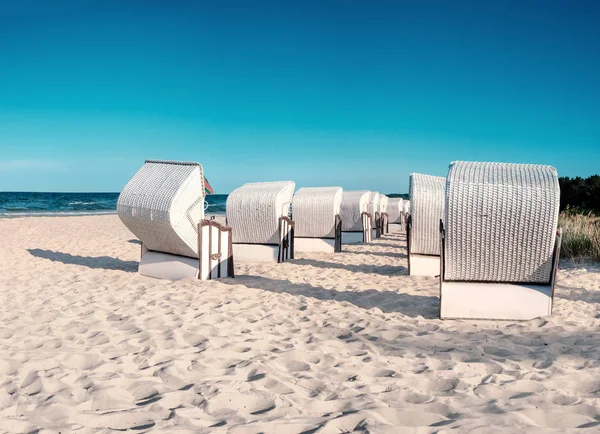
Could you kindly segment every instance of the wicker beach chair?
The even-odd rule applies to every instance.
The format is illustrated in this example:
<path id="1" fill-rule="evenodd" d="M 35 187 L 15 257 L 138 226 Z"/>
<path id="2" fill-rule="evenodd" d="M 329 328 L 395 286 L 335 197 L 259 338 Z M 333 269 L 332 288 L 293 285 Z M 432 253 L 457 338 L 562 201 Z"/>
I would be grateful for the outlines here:
<path id="1" fill-rule="evenodd" d="M 377 192 L 370 192 L 369 203 L 368 211 L 371 216 L 373 229 L 372 234 L 372 239 L 377 239 L 381 237 L 381 230 L 380 207 L 380 199 L 382 195 Z"/>
<path id="2" fill-rule="evenodd" d="M 343 191 L 341 187 L 317 187 L 315 188 L 301 188 L 294 194 L 292 205 L 292 214 L 295 225 L 294 242 L 295 251 L 332 253 L 341 251 L 341 236 L 342 232 L 340 212 Z"/>
<path id="3" fill-rule="evenodd" d="M 402 209 L 406 217 L 407 216 L 410 214 L 410 200 L 403 200 L 402 205 Z"/>
<path id="4" fill-rule="evenodd" d="M 445 219 L 441 228 L 442 254 L 440 280 L 440 317 L 448 318 L 526 320 L 551 314 L 554 289 L 560 251 L 561 231 L 557 230 L 560 194 L 557 172 L 553 167 L 537 165 L 492 163 L 455 162 L 450 165 L 447 182 Z"/>
<path id="5" fill-rule="evenodd" d="M 389 234 L 389 221 L 388 208 L 389 198 L 385 195 L 380 194 L 380 199 L 379 203 L 380 221 L 380 229 L 381 235 Z"/>
<path id="6" fill-rule="evenodd" d="M 401 233 L 402 229 L 403 211 L 403 198 L 389 198 L 386 211 L 387 217 L 387 233 L 392 234 Z"/>
<path id="7" fill-rule="evenodd" d="M 407 223 L 408 266 L 410 275 L 431 276 L 439 275 L 440 263 L 439 224 L 444 215 L 445 185 L 446 178 L 414 173 L 410 175 L 409 187 L 410 201 L 410 216 Z"/>
<path id="8" fill-rule="evenodd" d="M 231 230 L 213 221 L 204 220 L 204 197 L 205 192 L 202 166 L 198 163 L 147 160 L 143 166 L 126 185 L 118 198 L 117 213 L 123 223 L 141 242 L 141 254 L 139 273 L 147 276 L 174 280 L 190 278 L 206 279 L 233 276 L 233 259 L 231 245 Z"/>
<path id="9" fill-rule="evenodd" d="M 226 207 L 227 221 L 233 231 L 233 250 L 237 261 L 283 262 L 294 258 L 294 223 L 289 217 L 295 183 L 291 181 L 283 181 L 279 182 L 262 182 L 245 184 L 232 192 L 227 198 Z"/>
<path id="10" fill-rule="evenodd" d="M 361 190 L 357 191 L 343 191 L 340 212 L 342 223 L 342 245 L 355 243 L 370 242 L 372 238 L 372 232 L 373 224 L 371 216 L 368 212 L 369 201 L 370 197 L 370 192 L 366 190 Z"/>

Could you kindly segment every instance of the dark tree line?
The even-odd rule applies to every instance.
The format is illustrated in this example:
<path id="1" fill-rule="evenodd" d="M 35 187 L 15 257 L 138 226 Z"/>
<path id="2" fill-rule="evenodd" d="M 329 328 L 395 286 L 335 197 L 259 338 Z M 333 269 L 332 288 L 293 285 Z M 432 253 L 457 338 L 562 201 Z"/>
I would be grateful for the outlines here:
<path id="1" fill-rule="evenodd" d="M 577 212 L 592 212 L 600 217 L 600 175 L 593 175 L 587 178 L 575 177 L 576 178 L 563 177 L 559 177 L 559 181 L 561 193 L 561 202 L 560 207 L 561 211 L 567 209 Z M 405 199 L 409 199 L 409 194 L 389 194 L 388 197 L 401 197 Z"/>
<path id="2" fill-rule="evenodd" d="M 567 208 L 577 212 L 592 212 L 600 216 L 600 175 L 593 175 L 587 178 L 575 177 L 576 178 L 560 177 L 559 181 L 561 193 L 561 211 Z"/>

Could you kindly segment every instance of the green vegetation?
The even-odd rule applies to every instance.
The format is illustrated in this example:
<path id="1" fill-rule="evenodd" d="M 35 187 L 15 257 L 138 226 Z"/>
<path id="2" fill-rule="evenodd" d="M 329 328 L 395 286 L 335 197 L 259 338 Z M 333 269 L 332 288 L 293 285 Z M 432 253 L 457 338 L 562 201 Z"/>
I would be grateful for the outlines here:
<path id="1" fill-rule="evenodd" d="M 563 236 L 561 250 L 561 258 L 579 261 L 584 260 L 600 261 L 600 175 L 594 175 L 587 178 L 575 177 L 576 178 L 563 177 L 559 178 L 561 193 L 561 213 L 559 219 L 559 225 L 563 230 Z"/>
<path id="2" fill-rule="evenodd" d="M 600 262 L 600 217 L 597 217 L 590 213 L 586 214 L 578 214 L 571 211 L 561 212 L 559 219 L 559 227 L 562 227 L 563 231 L 561 250 L 561 258 L 566 259 L 572 259 L 578 261 L 588 260 Z"/>
<path id="3" fill-rule="evenodd" d="M 387 194 L 388 197 L 393 198 L 402 198 L 406 200 L 409 200 L 409 195 L 408 193 L 402 194 L 395 193 L 393 194 Z"/>
<path id="4" fill-rule="evenodd" d="M 572 214 L 573 212 L 584 213 L 593 213 L 600 217 L 600 175 L 594 175 L 584 179 L 580 177 L 571 178 L 567 177 L 560 177 L 559 181 L 561 193 L 561 210 L 567 210 Z"/>

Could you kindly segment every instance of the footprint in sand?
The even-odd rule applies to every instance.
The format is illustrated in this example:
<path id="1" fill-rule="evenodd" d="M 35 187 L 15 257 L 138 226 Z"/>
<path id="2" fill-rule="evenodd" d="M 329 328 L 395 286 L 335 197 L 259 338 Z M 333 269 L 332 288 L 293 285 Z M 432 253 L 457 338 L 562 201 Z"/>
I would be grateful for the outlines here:
<path id="1" fill-rule="evenodd" d="M 530 410 L 525 410 L 517 414 L 528 423 L 544 428 L 561 429 L 571 429 L 586 426 L 592 426 L 599 421 L 584 415 L 569 413 L 563 413 L 554 411 Z"/>
<path id="2" fill-rule="evenodd" d="M 107 414 L 85 413 L 75 413 L 70 419 L 70 423 L 80 425 L 87 428 L 98 429 L 126 430 L 135 429 L 139 430 L 152 427 L 155 424 L 154 419 L 150 413 L 129 411 L 113 412 Z"/>
<path id="3" fill-rule="evenodd" d="M 554 404 L 564 406 L 568 406 L 578 404 L 581 402 L 581 398 L 574 396 L 557 393 L 553 395 L 552 395 L 550 399 Z"/>
<path id="4" fill-rule="evenodd" d="M 398 427 L 414 427 L 437 426 L 449 421 L 447 418 L 441 415 L 424 411 L 407 410 L 392 408 L 378 408 L 369 411 L 378 416 L 388 424 Z"/>
<path id="5" fill-rule="evenodd" d="M 278 361 L 277 364 L 286 371 L 291 372 L 298 372 L 307 371 L 311 369 L 309 364 L 298 360 L 287 360 L 283 359 L 285 360 Z"/>
<path id="6" fill-rule="evenodd" d="M 283 395 L 290 394 L 295 392 L 295 390 L 289 387 L 283 383 L 273 379 L 268 379 L 264 384 L 265 388 L 275 394 L 279 395 Z"/>
<path id="7" fill-rule="evenodd" d="M 18 364 L 12 360 L 0 359 L 0 376 L 8 376 L 16 374 L 18 371 Z"/>
<path id="8" fill-rule="evenodd" d="M 403 400 L 408 403 L 413 404 L 423 404 L 432 402 L 434 399 L 432 396 L 415 392 L 406 392 L 402 397 Z"/>
<path id="9" fill-rule="evenodd" d="M 25 377 L 21 383 L 20 388 L 21 392 L 28 395 L 34 395 L 38 393 L 42 390 L 42 383 L 37 371 L 30 371 Z"/>
<path id="10" fill-rule="evenodd" d="M 99 357 L 99 356 L 91 354 L 76 354 L 67 357 L 63 363 L 67 366 L 74 369 L 85 370 L 93 369 L 103 363 L 102 362 Z"/>
<path id="11" fill-rule="evenodd" d="M 366 366 L 359 371 L 359 375 L 362 376 L 376 378 L 393 377 L 397 374 L 394 370 L 376 367 L 370 366 Z"/>
<path id="12" fill-rule="evenodd" d="M 123 389 L 115 387 L 109 387 L 111 388 L 99 389 L 89 392 L 90 399 L 87 403 L 87 410 L 97 412 L 110 412 L 128 410 L 135 408 L 135 404 L 134 399 L 131 393 Z"/>
<path id="13" fill-rule="evenodd" d="M 275 408 L 276 406 L 275 402 L 270 398 L 256 394 L 252 395 L 239 393 L 232 393 L 224 392 L 209 400 L 209 405 L 234 410 L 242 414 L 251 415 L 257 415 L 265 413 Z"/>
<path id="14" fill-rule="evenodd" d="M 139 383 L 129 387 L 128 391 L 132 396 L 138 405 L 143 402 L 155 397 L 160 393 L 157 390 L 152 384 L 148 383 Z"/>

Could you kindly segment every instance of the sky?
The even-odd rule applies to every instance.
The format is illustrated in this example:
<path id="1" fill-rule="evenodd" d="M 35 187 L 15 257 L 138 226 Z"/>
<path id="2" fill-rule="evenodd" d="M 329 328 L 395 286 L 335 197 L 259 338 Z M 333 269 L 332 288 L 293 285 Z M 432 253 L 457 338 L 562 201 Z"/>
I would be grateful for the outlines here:
<path id="1" fill-rule="evenodd" d="M 557 168 L 560 176 L 588 176 L 600 172 L 600 2 L 592 0 L 551 1 L 436 1 L 430 0 L 358 1 L 277 1 L 23 0 L 0 2 L 0 191 L 82 191 L 119 192 L 146 159 L 199 161 L 216 193 L 227 193 L 247 181 L 294 180 L 297 186 L 341 186 L 345 189 L 368 189 L 388 193 L 407 193 L 410 172 L 446 176 L 449 163 L 458 160 L 548 164 Z"/>

